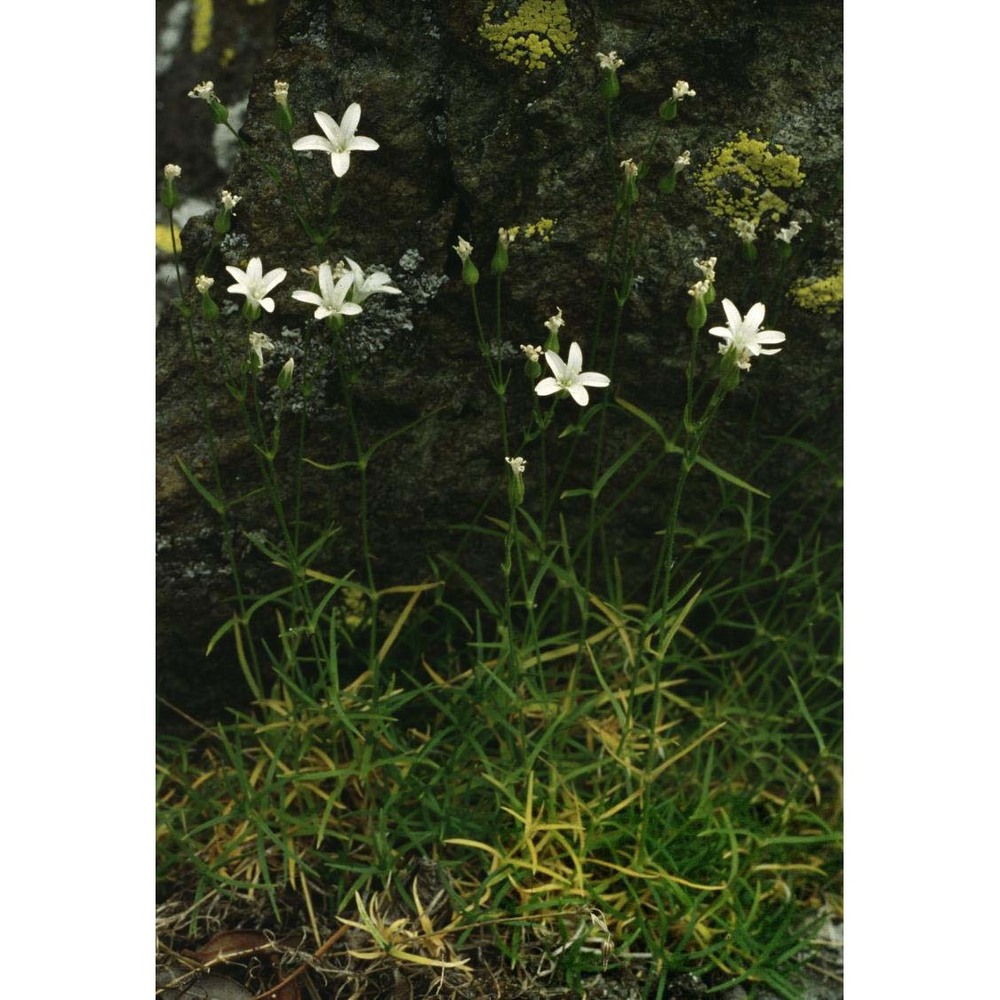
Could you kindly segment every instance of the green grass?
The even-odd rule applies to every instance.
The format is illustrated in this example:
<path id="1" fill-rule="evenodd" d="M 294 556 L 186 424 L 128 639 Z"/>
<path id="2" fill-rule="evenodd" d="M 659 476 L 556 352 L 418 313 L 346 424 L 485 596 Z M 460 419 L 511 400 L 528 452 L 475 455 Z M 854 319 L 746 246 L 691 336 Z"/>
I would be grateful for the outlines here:
<path id="1" fill-rule="evenodd" d="M 610 944 L 609 968 L 646 967 L 658 983 L 684 971 L 724 984 L 758 982 L 793 998 L 796 961 L 820 912 L 839 912 L 841 746 L 839 552 L 812 533 L 786 559 L 732 531 L 711 538 L 715 553 L 742 553 L 738 577 L 729 576 L 724 557 L 698 597 L 697 628 L 681 623 L 658 673 L 641 635 L 639 609 L 614 609 L 601 601 L 607 619 L 581 642 L 576 631 L 534 638 L 513 671 L 505 668 L 498 644 L 475 637 L 461 647 L 455 618 L 445 610 L 409 619 L 413 628 L 439 630 L 426 647 L 454 650 L 414 669 L 409 653 L 383 663 L 389 682 L 375 705 L 367 673 L 339 691 L 317 683 L 313 691 L 277 681 L 252 712 L 203 732 L 195 740 L 163 739 L 159 749 L 158 870 L 162 899 L 188 899 L 184 921 L 166 922 L 171 942 L 199 942 L 215 928 L 252 919 L 272 928 L 309 927 L 312 948 L 319 948 L 343 919 L 358 922 L 348 952 L 442 972 L 487 944 L 512 964 L 549 953 L 557 981 L 573 982 L 604 964 L 589 912 L 600 911 Z M 431 900 L 407 879 L 416 858 L 430 865 L 446 899 L 433 918 L 421 913 Z M 652 726 L 657 672 L 660 678 L 660 723 Z M 405 622 L 397 637 L 401 654 L 411 645 Z M 686 558 L 702 549 L 696 537 Z"/>

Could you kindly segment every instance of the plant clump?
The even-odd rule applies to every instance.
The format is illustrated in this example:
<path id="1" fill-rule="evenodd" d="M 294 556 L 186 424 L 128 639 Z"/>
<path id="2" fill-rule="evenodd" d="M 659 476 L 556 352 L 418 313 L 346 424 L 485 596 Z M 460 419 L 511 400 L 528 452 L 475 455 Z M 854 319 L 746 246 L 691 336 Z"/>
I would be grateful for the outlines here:
<path id="1" fill-rule="evenodd" d="M 789 290 L 789 296 L 796 305 L 805 310 L 819 313 L 834 314 L 842 307 L 844 292 L 844 281 L 843 266 L 836 274 L 821 278 L 806 278 L 795 281 Z"/>
<path id="2" fill-rule="evenodd" d="M 489 0 L 484 10 L 478 31 L 498 58 L 530 71 L 543 70 L 562 56 L 571 52 L 578 33 L 572 27 L 565 0 L 526 0 L 520 3 L 504 3 L 498 11 L 496 0 Z"/>
<path id="3" fill-rule="evenodd" d="M 715 216 L 733 221 L 739 219 L 756 227 L 764 218 L 775 224 L 779 223 L 789 210 L 789 204 L 777 191 L 790 191 L 801 186 L 805 179 L 799 157 L 784 151 L 784 147 L 750 136 L 741 130 L 733 140 L 713 150 L 704 167 L 695 176 L 695 182 L 707 198 L 709 211 Z"/>

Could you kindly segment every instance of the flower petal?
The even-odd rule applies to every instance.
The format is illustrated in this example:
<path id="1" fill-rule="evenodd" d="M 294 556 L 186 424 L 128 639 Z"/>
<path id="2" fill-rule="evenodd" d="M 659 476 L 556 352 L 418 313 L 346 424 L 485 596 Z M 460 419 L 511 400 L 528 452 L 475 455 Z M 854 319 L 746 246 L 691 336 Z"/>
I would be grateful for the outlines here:
<path id="1" fill-rule="evenodd" d="M 337 281 L 330 298 L 332 303 L 337 305 L 339 311 L 344 312 L 343 305 L 346 296 L 355 279 L 353 274 L 343 274 Z"/>
<path id="2" fill-rule="evenodd" d="M 345 255 L 344 260 L 348 265 L 352 273 L 354 282 L 359 288 L 365 281 L 364 270 L 353 260 Z"/>
<path id="3" fill-rule="evenodd" d="M 763 303 L 757 301 L 750 309 L 744 318 L 744 322 L 752 331 L 755 335 L 763 321 L 765 313 L 765 307 Z"/>
<path id="4" fill-rule="evenodd" d="M 297 290 L 292 292 L 293 299 L 314 305 L 322 305 L 322 300 L 320 296 L 312 291 L 301 290 Z"/>
<path id="5" fill-rule="evenodd" d="M 567 366 L 556 352 L 546 349 L 545 354 L 546 360 L 556 380 L 561 380 L 565 378 L 567 374 Z M 548 392 L 556 391 L 553 389 Z M 542 381 L 549 381 L 547 379 Z"/>
<path id="6" fill-rule="evenodd" d="M 351 302 L 345 302 L 340 305 L 339 310 L 340 314 L 345 315 L 355 315 L 359 314 L 363 311 L 361 306 L 359 304 Z"/>
<path id="7" fill-rule="evenodd" d="M 318 273 L 318 280 L 323 303 L 329 303 L 333 300 L 335 292 L 335 288 L 330 265 L 325 262 L 320 265 Z"/>
<path id="8" fill-rule="evenodd" d="M 740 312 L 732 302 L 726 298 L 722 302 L 729 326 L 733 334 L 739 329 L 742 324 L 742 318 Z"/>
<path id="9" fill-rule="evenodd" d="M 586 389 L 580 382 L 577 382 L 567 387 L 570 394 L 574 400 L 581 406 L 586 406 L 589 401 L 589 395 Z"/>
<path id="10" fill-rule="evenodd" d="M 354 101 L 346 110 L 341 120 L 340 127 L 341 133 L 345 139 L 350 140 L 354 135 L 360 121 L 361 111 L 360 104 Z"/>
<path id="11" fill-rule="evenodd" d="M 770 330 L 759 331 L 756 337 L 757 342 L 761 344 L 777 343 L 781 343 L 786 340 L 786 336 L 783 332 Z"/>
<path id="12" fill-rule="evenodd" d="M 541 380 L 535 387 L 536 394 L 543 396 L 553 394 L 559 391 L 562 388 L 556 378 L 550 376 Z"/>
<path id="13" fill-rule="evenodd" d="M 335 150 L 331 152 L 331 163 L 334 174 L 339 178 L 345 175 L 349 168 L 350 164 L 350 154 L 346 151 L 339 151 Z"/>
<path id="14" fill-rule="evenodd" d="M 329 141 L 334 144 L 338 144 L 341 138 L 341 134 L 340 127 L 332 117 L 326 113 L 321 111 L 316 111 L 313 116 L 317 122 Z"/>
<path id="15" fill-rule="evenodd" d="M 733 337 L 732 331 L 727 327 L 714 327 L 709 329 L 709 334 L 722 338 L 728 341 L 731 341 Z M 725 348 L 720 345 L 724 351 Z"/>
<path id="16" fill-rule="evenodd" d="M 580 374 L 577 378 L 577 384 L 599 388 L 607 387 L 610 383 L 609 377 L 601 373 L 593 372 L 586 372 Z"/>
<path id="17" fill-rule="evenodd" d="M 379 149 L 379 143 L 373 139 L 363 136 L 358 136 L 350 139 L 348 146 L 349 150 L 368 151 L 374 151 Z"/>
<path id="18" fill-rule="evenodd" d="M 249 261 L 246 273 L 247 283 L 248 285 L 260 283 L 262 276 L 262 260 L 258 257 L 254 257 Z"/>
<path id="19" fill-rule="evenodd" d="M 287 272 L 284 268 L 277 268 L 268 272 L 262 279 L 264 293 L 268 292 L 285 279 Z"/>
<path id="20" fill-rule="evenodd" d="M 246 272 L 239 268 L 234 266 L 227 266 L 225 268 L 236 281 L 242 284 L 245 283 L 247 277 Z"/>
<path id="21" fill-rule="evenodd" d="M 330 152 L 332 148 L 332 143 L 321 136 L 315 135 L 307 135 L 295 141 L 292 146 L 293 150 L 302 151 L 315 150 L 325 152 Z"/>
<path id="22" fill-rule="evenodd" d="M 571 376 L 576 377 L 579 373 L 582 366 L 582 352 L 578 343 L 574 341 L 571 344 L 568 353 L 566 369 Z"/>

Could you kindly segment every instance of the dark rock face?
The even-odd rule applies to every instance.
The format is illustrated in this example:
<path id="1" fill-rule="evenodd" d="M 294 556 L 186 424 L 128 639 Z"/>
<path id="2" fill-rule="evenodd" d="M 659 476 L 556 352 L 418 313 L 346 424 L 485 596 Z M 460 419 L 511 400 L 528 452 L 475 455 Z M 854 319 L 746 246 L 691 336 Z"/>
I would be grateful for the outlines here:
<path id="1" fill-rule="evenodd" d="M 635 290 L 622 317 L 611 390 L 653 414 L 672 432 L 679 425 L 690 344 L 685 318 L 696 257 L 718 256 L 716 291 L 745 311 L 758 299 L 767 304 L 767 326 L 788 334 L 781 354 L 758 360 L 726 402 L 705 447 L 712 460 L 768 491 L 795 480 L 772 504 L 772 520 L 829 508 L 840 470 L 808 464 L 802 447 L 775 445 L 775 436 L 789 435 L 836 456 L 841 434 L 840 313 L 808 312 L 784 295 L 792 278 L 833 275 L 841 260 L 841 11 L 838 4 L 783 1 L 716 0 L 712 4 L 567 2 L 574 37 L 568 51 L 534 71 L 499 59 L 479 28 L 550 4 L 289 0 L 278 26 L 275 53 L 254 78 L 243 135 L 252 146 L 239 157 L 227 187 L 241 195 L 232 230 L 208 266 L 217 302 L 234 301 L 224 267 L 260 255 L 266 269 L 285 266 L 289 278 L 275 290 L 276 311 L 260 325 L 279 346 L 261 383 L 271 387 L 282 359 L 295 355 L 297 378 L 309 369 L 318 388 L 306 407 L 306 454 L 327 465 L 352 457 L 331 353 L 308 307 L 291 299 L 291 290 L 309 287 L 299 269 L 344 256 L 389 272 L 404 297 L 375 296 L 351 327 L 365 365 L 353 392 L 362 435 L 367 444 L 423 416 L 422 422 L 378 453 L 370 467 L 372 541 L 378 586 L 432 579 L 428 558 L 456 548 L 454 526 L 483 507 L 502 517 L 505 467 L 495 398 L 489 388 L 454 245 L 460 235 L 474 244 L 484 324 L 494 322 L 494 293 L 488 270 L 498 228 L 554 219 L 550 238 L 515 240 L 503 289 L 503 338 L 513 359 L 507 421 L 515 431 L 527 425 L 532 397 L 516 347 L 545 341 L 544 319 L 563 308 L 562 343 L 581 342 L 586 367 L 608 372 L 613 302 L 606 304 L 600 342 L 592 336 L 614 200 L 595 53 L 615 49 L 625 63 L 613 116 L 614 162 L 631 157 L 650 167 L 636 212 L 641 233 Z M 217 518 L 180 473 L 178 455 L 209 484 L 210 450 L 187 334 L 176 309 L 169 309 L 158 330 L 159 685 L 165 697 L 204 712 L 232 698 L 232 648 L 204 657 L 207 640 L 231 612 L 232 581 Z M 788 199 L 810 219 L 789 266 L 779 275 L 772 228 L 761 233 L 757 266 L 748 265 L 726 221 L 711 215 L 693 179 L 710 154 L 743 129 L 800 157 L 806 181 Z M 307 239 L 290 208 L 295 170 L 273 122 L 272 80 L 288 80 L 297 136 L 318 132 L 311 113 L 319 108 L 339 119 L 350 102 L 362 104 L 360 134 L 377 139 L 379 151 L 353 153 L 333 236 L 321 254 Z M 318 565 L 337 576 L 358 565 L 357 485 L 349 473 L 308 472 L 303 510 L 306 525 L 342 528 Z M 609 543 L 641 587 L 677 465 L 668 460 L 646 479 L 613 520 Z M 207 341 L 196 327 L 227 496 L 238 496 L 256 486 L 256 460 L 246 443 L 241 415 L 212 369 Z M 232 511 L 236 558 L 251 587 L 274 585 L 269 562 L 243 541 L 243 532 L 273 531 L 266 508 L 252 498 Z M 328 204 L 335 185 L 327 155 L 298 156 L 306 187 L 317 204 Z M 467 549 L 462 561 L 486 584 L 499 581 L 500 548 L 485 542 Z M 186 266 L 195 275 L 212 236 L 210 216 L 190 222 L 183 234 Z M 694 474 L 681 515 L 690 524 L 719 496 L 712 476 Z M 634 419 L 614 410 L 608 418 L 605 456 L 619 455 L 643 429 Z M 680 78 L 697 91 L 670 124 L 658 119 L 656 110 Z M 693 159 L 673 195 L 656 197 L 656 181 L 684 149 Z M 551 456 L 557 433 L 582 415 L 571 401 L 562 401 L 550 436 Z M 229 346 L 236 355 L 246 339 L 242 322 L 223 308 Z M 714 371 L 716 341 L 702 333 L 700 378 Z M 725 323 L 718 301 L 709 309 L 709 327 Z M 591 462 L 582 460 L 581 482 L 589 478 Z M 566 501 L 569 519 L 585 512 Z"/>

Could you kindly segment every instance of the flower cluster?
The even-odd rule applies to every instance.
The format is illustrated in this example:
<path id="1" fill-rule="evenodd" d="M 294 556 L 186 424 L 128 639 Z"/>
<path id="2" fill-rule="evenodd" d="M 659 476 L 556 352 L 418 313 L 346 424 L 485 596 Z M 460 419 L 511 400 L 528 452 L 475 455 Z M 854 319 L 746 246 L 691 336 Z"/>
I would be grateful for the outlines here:
<path id="1" fill-rule="evenodd" d="M 297 290 L 291 293 L 294 299 L 316 306 L 314 317 L 321 320 L 331 316 L 345 316 L 356 315 L 362 312 L 361 304 L 375 293 L 401 295 L 401 290 L 392 285 L 390 276 L 380 270 L 366 276 L 364 270 L 352 259 L 346 257 L 347 267 L 341 262 L 335 269 L 326 261 L 314 270 L 319 290 Z M 282 268 L 274 269 L 264 274 L 261 259 L 256 257 L 250 260 L 246 270 L 231 266 L 226 268 L 237 283 L 226 289 L 231 293 L 246 296 L 246 309 L 251 318 L 256 318 L 261 308 L 269 313 L 274 311 L 274 300 L 267 294 L 285 279 L 287 272 Z"/>

